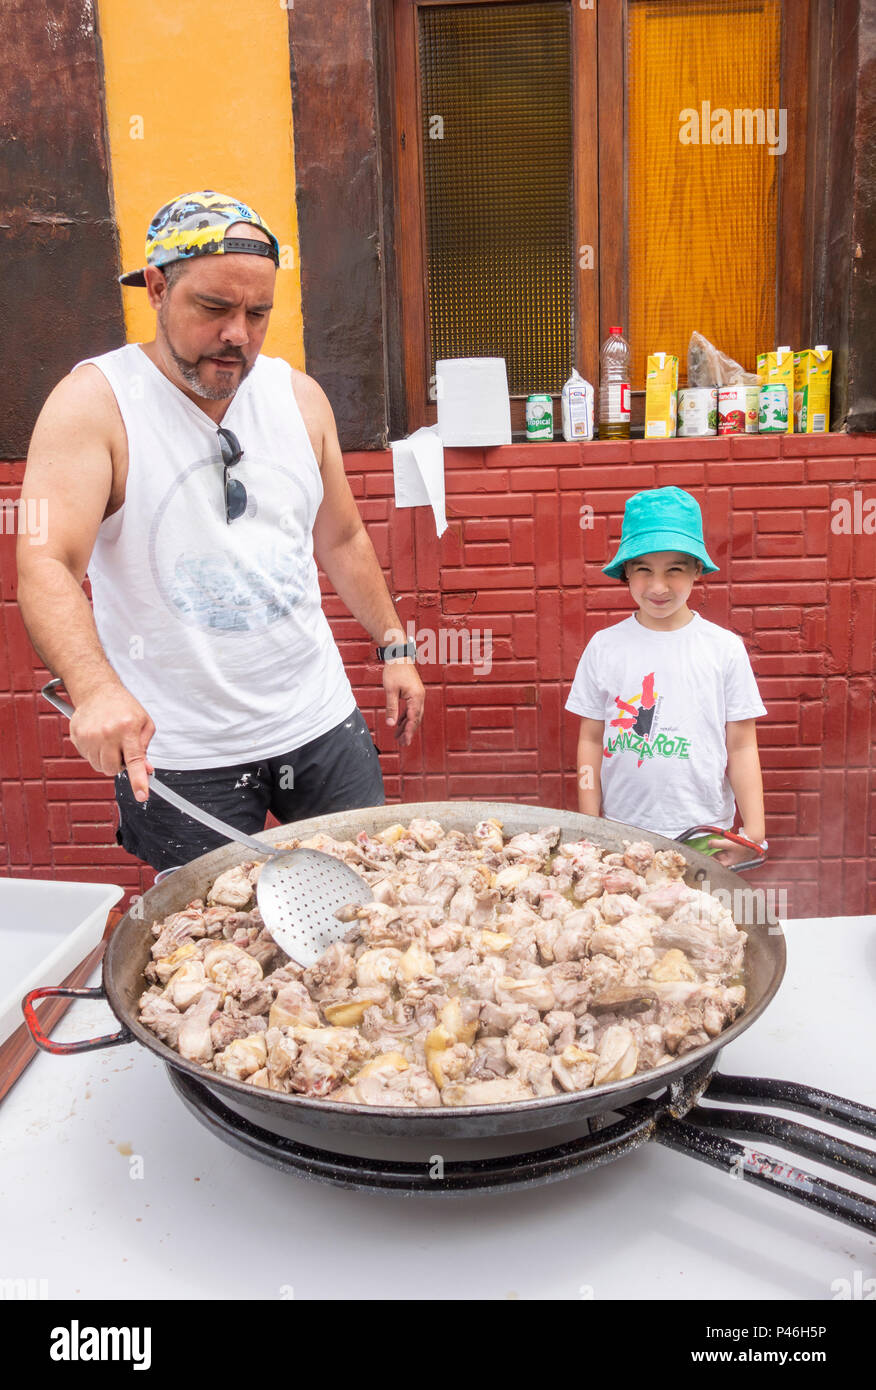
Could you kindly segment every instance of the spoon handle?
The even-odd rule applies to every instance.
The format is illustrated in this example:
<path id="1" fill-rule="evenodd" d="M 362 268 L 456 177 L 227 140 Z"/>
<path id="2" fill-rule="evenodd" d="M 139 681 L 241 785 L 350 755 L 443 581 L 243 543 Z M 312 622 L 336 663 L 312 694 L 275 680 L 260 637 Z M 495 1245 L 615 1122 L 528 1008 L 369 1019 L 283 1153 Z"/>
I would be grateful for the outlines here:
<path id="1" fill-rule="evenodd" d="M 151 790 L 178 809 L 225 838 L 238 842 L 262 856 L 270 857 L 281 852 L 220 820 L 193 804 L 150 774 L 147 780 Z M 60 678 L 55 678 L 42 688 L 41 693 L 46 700 L 69 719 L 74 713 L 73 707 L 55 692 L 62 682 Z"/>

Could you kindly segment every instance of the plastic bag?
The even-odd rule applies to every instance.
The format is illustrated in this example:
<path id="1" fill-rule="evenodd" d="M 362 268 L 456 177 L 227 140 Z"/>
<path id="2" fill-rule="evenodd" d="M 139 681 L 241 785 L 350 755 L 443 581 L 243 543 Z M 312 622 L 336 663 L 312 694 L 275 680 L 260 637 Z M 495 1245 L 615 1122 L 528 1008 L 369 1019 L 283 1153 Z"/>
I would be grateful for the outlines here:
<path id="1" fill-rule="evenodd" d="M 740 364 L 716 348 L 711 342 L 698 332 L 693 332 L 689 343 L 687 362 L 689 387 L 716 387 L 738 385 L 758 385 L 758 378 L 755 374 L 745 371 Z"/>

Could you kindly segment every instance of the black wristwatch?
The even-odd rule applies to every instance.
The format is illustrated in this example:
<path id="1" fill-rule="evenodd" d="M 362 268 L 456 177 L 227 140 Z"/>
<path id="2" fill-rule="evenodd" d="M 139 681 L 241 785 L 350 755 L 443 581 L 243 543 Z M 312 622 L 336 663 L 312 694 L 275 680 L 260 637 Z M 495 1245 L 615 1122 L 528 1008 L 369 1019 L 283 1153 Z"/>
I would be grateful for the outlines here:
<path id="1" fill-rule="evenodd" d="M 417 654 L 416 644 L 412 642 L 403 643 L 399 642 L 376 648 L 377 657 L 380 662 L 391 660 L 407 659 L 416 662 Z"/>

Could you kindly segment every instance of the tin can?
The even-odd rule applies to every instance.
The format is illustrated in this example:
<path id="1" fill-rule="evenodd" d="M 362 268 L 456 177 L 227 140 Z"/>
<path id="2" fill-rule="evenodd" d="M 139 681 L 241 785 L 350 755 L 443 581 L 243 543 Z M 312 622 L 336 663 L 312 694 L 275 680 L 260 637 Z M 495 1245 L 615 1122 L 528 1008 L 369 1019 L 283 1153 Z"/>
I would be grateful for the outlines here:
<path id="1" fill-rule="evenodd" d="M 763 384 L 759 389 L 759 433 L 788 433 L 789 406 L 788 391 L 786 384 Z"/>
<path id="2" fill-rule="evenodd" d="M 714 387 L 686 388 L 679 391 L 678 404 L 678 427 L 677 432 L 679 437 L 696 437 L 716 434 L 718 422 L 718 390 Z"/>
<path id="3" fill-rule="evenodd" d="M 718 391 L 718 435 L 750 433 L 756 434 L 758 430 L 759 398 L 759 386 L 739 386 L 721 387 Z"/>
<path id="4" fill-rule="evenodd" d="M 549 440 L 553 440 L 553 400 L 549 394 L 532 394 L 527 397 L 526 406 L 526 433 L 527 441 Z"/>

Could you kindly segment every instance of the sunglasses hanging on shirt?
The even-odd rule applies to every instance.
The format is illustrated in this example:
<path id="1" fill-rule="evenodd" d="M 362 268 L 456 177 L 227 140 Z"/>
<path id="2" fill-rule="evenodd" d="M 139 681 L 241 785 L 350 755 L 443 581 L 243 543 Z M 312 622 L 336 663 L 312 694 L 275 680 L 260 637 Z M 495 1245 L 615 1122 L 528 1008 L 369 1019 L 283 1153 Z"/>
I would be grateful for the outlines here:
<path id="1" fill-rule="evenodd" d="M 230 476 L 230 470 L 239 462 L 243 455 L 243 450 L 235 434 L 231 430 L 218 426 L 217 431 L 219 439 L 224 471 L 224 490 L 226 523 L 229 524 L 243 515 L 247 509 L 248 497 L 245 487 L 241 481 Z"/>

